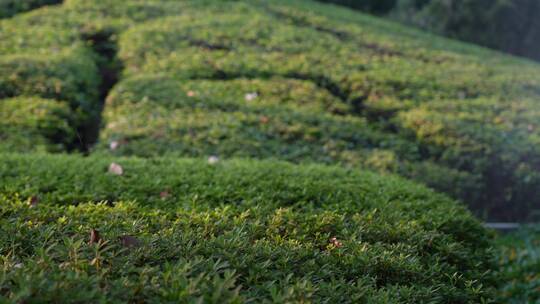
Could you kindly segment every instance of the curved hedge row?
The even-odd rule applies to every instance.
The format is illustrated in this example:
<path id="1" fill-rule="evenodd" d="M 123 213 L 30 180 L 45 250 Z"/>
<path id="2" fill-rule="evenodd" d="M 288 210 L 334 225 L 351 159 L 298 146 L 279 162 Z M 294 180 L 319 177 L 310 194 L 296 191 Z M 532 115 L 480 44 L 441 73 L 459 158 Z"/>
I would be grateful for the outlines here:
<path id="1" fill-rule="evenodd" d="M 0 18 L 5 18 L 10 17 L 19 13 L 31 10 L 42 6 L 61 3 L 63 0 L 0 0 Z"/>
<path id="2" fill-rule="evenodd" d="M 61 6 L 37 10 L 5 21 L 1 25 L 7 34 L 0 43 L 0 53 L 7 56 L 1 62 L 0 94 L 4 97 L 27 94 L 69 101 L 77 108 L 82 103 L 84 113 L 100 110 L 95 103 L 97 76 L 90 65 L 100 60 L 81 53 L 89 46 L 68 47 L 84 38 L 107 33 L 113 45 L 117 41 L 125 79 L 164 76 L 179 81 L 257 79 L 282 78 L 307 82 L 333 95 L 339 108 L 308 114 L 284 110 L 279 114 L 265 104 L 254 114 L 226 112 L 193 108 L 198 118 L 179 122 L 166 110 L 152 130 L 150 125 L 134 132 L 106 127 L 101 148 L 116 138 L 137 137 L 141 146 L 115 151 L 127 155 L 154 155 L 163 153 L 187 155 L 218 153 L 223 157 L 238 155 L 303 160 L 321 160 L 356 165 L 360 164 L 412 178 L 469 203 L 479 213 L 500 220 L 525 218 L 538 204 L 540 184 L 540 168 L 538 108 L 535 102 L 540 93 L 539 67 L 485 50 L 433 37 L 349 11 L 305 1 L 235 2 L 205 1 L 93 1 L 69 0 Z M 151 109 L 140 108 L 132 113 L 106 110 L 108 121 L 124 120 L 138 113 L 133 119 L 147 119 Z M 285 126 L 267 132 L 271 124 L 260 127 L 260 116 L 278 115 Z M 197 140 L 184 132 L 198 124 L 203 130 Z M 269 148 L 256 143 L 263 138 L 277 139 Z M 322 148 L 335 136 L 338 142 L 325 153 Z M 224 141 L 223 149 L 218 149 L 216 140 L 235 137 L 240 140 Z M 243 99 L 246 92 L 240 87 L 237 93 L 223 93 Z M 180 117 L 192 111 L 184 106 Z M 243 150 L 242 143 L 256 148 Z M 286 146 L 297 139 L 294 147 Z M 180 100 L 176 95 L 167 100 Z M 73 61 L 68 53 L 81 61 Z M 194 146 L 191 151 L 181 147 Z"/>
<path id="3" fill-rule="evenodd" d="M 438 39 L 422 42 L 425 36 L 378 21 L 303 1 L 167 1 L 66 0 L 62 6 L 47 7 L 0 22 L 0 119 L 5 113 L 6 126 L 0 124 L 0 151 L 67 150 L 77 131 L 102 109 L 99 102 L 112 78 L 108 69 L 123 65 L 122 79 L 107 96 L 101 141 L 91 157 L 0 154 L 0 232 L 0 286 L 0 301 L 96 302 L 105 301 L 132 302 L 350 302 L 389 303 L 445 302 L 460 303 L 489 301 L 494 295 L 489 235 L 466 209 L 445 196 L 387 174 L 379 175 L 363 171 L 367 167 L 408 176 L 486 209 L 490 214 L 502 204 L 515 204 L 512 216 L 521 216 L 536 191 L 537 150 L 526 147 L 537 140 L 535 100 L 539 93 L 537 67 L 528 67 L 507 58 Z M 219 160 L 230 157 L 277 158 L 301 163 L 316 162 L 343 164 L 348 168 L 288 164 L 273 160 Z M 206 161 L 152 157 L 161 156 L 215 156 Z M 503 144 L 506 133 L 518 134 L 511 149 Z M 116 158 L 112 156 L 153 156 L 148 159 Z M 492 180 L 491 171 L 496 168 L 501 175 Z"/>
<path id="4" fill-rule="evenodd" d="M 415 143 L 381 131 L 371 126 L 365 119 L 349 115 L 350 105 L 331 95 L 327 90 L 317 87 L 311 82 L 285 78 L 220 80 L 199 80 L 183 81 L 163 75 L 132 77 L 121 82 L 110 92 L 103 114 L 105 124 L 97 150 L 101 152 L 106 151 L 115 155 L 133 155 L 146 157 L 163 155 L 188 156 L 206 156 L 213 155 L 258 158 L 278 158 L 296 162 L 313 161 L 327 163 L 338 162 L 351 165 L 359 165 L 386 172 L 398 172 L 446 190 L 450 193 L 471 197 L 480 190 L 474 188 L 479 178 L 469 174 L 440 166 L 428 161 L 419 161 L 421 155 Z M 436 180 L 433 175 L 440 176 Z"/>
<path id="5" fill-rule="evenodd" d="M 30 155 L 26 156 L 3 155 L 0 160 L 0 227 L 5 233 L 0 234 L 0 295 L 4 300 L 79 301 L 195 301 L 242 302 L 249 301 L 306 302 L 313 301 L 385 303 L 438 302 L 478 302 L 491 297 L 489 241 L 482 226 L 461 206 L 441 195 L 398 178 L 323 166 L 297 166 L 279 162 L 225 161 L 212 165 L 200 160 L 83 158 L 67 156 Z M 91 229 L 97 229 L 104 242 L 87 245 Z M 112 160 L 123 167 L 123 176 L 106 172 Z"/>
<path id="6" fill-rule="evenodd" d="M 260 9 L 240 3 L 235 10 L 211 11 L 197 10 L 174 17 L 159 19 L 136 26 L 122 33 L 119 40 L 119 55 L 126 67 L 125 76 L 164 73 L 176 79 L 205 79 L 224 80 L 240 78 L 267 78 L 276 76 L 310 81 L 331 92 L 348 106 L 347 115 L 366 117 L 372 125 L 386 133 L 375 140 L 375 147 L 388 146 L 388 138 L 401 142 L 408 142 L 408 151 L 417 151 L 417 156 L 398 153 L 398 157 L 411 161 L 425 161 L 446 168 L 437 174 L 434 169 L 428 178 L 392 163 L 395 172 L 424 181 L 436 189 L 443 190 L 471 203 L 475 210 L 499 219 L 527 217 L 528 211 L 538 205 L 531 197 L 538 197 L 540 156 L 536 148 L 538 135 L 536 106 L 531 101 L 538 96 L 537 68 L 507 61 L 506 57 L 496 56 L 486 62 L 472 54 L 447 53 L 415 48 L 414 44 L 400 44 L 385 37 L 371 36 L 364 27 L 344 26 L 334 20 L 277 6 L 267 6 Z M 221 151 L 226 156 L 243 152 L 242 145 L 237 145 L 237 151 Z M 233 128 L 224 121 L 219 129 Z M 209 121 L 221 121 L 214 115 L 209 115 Z M 289 159 L 286 151 L 277 155 Z M 449 186 L 447 172 L 453 172 Z M 352 143 L 347 148 L 357 150 L 356 144 Z M 529 109 L 528 115 L 516 109 Z M 157 143 L 155 151 L 164 152 Z M 186 139 L 185 145 L 195 145 Z M 125 155 L 138 154 L 133 150 Z M 171 148 L 166 151 L 184 151 Z"/>
<path id="7" fill-rule="evenodd" d="M 98 117 L 101 106 L 98 100 L 101 83 L 97 63 L 97 56 L 81 38 L 79 32 L 68 27 L 49 26 L 38 23 L 20 23 L 19 17 L 0 22 L 0 105 L 14 115 L 8 120 L 10 124 L 1 133 L 10 134 L 0 138 L 0 145 L 2 150 L 23 152 L 41 150 L 56 152 L 70 151 L 78 146 L 84 136 L 83 128 Z M 20 100 L 21 110 L 15 107 Z M 52 99 L 46 102 L 40 98 Z M 6 101 L 1 99 L 11 99 Z"/>
<path id="8" fill-rule="evenodd" d="M 76 138 L 75 132 L 72 128 L 74 115 L 68 106 L 54 100 L 43 99 L 32 97 L 20 97 L 18 98 L 0 100 L 0 151 L 7 152 L 21 152 L 38 151 L 61 152 L 67 150 Z"/>

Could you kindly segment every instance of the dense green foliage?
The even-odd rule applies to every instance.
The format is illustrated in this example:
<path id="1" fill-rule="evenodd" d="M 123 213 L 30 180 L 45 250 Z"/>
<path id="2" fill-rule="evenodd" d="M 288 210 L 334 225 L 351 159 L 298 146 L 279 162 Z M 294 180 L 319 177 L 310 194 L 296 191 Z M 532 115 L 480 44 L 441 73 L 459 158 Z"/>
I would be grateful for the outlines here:
<path id="1" fill-rule="evenodd" d="M 432 36 L 344 9 L 308 1 L 273 1 L 65 0 L 62 5 L 48 6 L 0 21 L 0 229 L 0 273 L 0 301 L 99 302 L 104 300 L 122 302 L 273 302 L 472 303 L 487 301 L 494 297 L 489 235 L 466 209 L 448 197 L 392 175 L 396 173 L 463 200 L 480 215 L 498 219 L 523 219 L 539 205 L 540 192 L 539 66 L 486 50 Z M 90 157 L 28 153 L 15 156 L 4 152 L 71 152 L 77 147 Z M 99 131 L 98 144 L 87 150 Z M 181 157 L 209 158 L 205 162 Z M 367 167 L 385 174 L 369 173 Z"/>
<path id="2" fill-rule="evenodd" d="M 401 179 L 350 170 L 311 165 L 301 167 L 279 162 L 223 161 L 213 165 L 198 160 L 81 158 L 74 156 L 26 156 L 4 155 L 0 161 L 0 239 L 0 294 L 3 300 L 69 302 L 124 301 L 184 301 L 202 299 L 206 302 L 283 301 L 301 302 L 312 301 L 386 303 L 451 302 L 456 303 L 477 302 L 490 297 L 488 240 L 481 225 L 465 209 L 443 196 Z M 121 235 L 136 237 L 142 246 L 125 248 L 116 240 Z M 87 245 L 91 229 L 98 229 L 105 243 Z M 125 172 L 121 177 L 107 172 L 107 168 L 112 161 L 119 163 Z"/>
<path id="3" fill-rule="evenodd" d="M 0 0 L 0 18 L 10 17 L 18 13 L 26 11 L 40 7 L 46 5 L 57 4 L 62 2 L 62 0 Z"/>
<path id="4" fill-rule="evenodd" d="M 9 151 L 33 151 L 37 150 L 56 151 L 72 150 L 85 136 L 84 127 L 97 119 L 101 107 L 98 100 L 101 81 L 97 65 L 97 56 L 80 37 L 78 31 L 40 25 L 24 25 L 11 20 L 5 20 L 0 23 L 0 107 L 6 110 L 4 117 L 12 113 L 14 116 L 4 121 L 0 139 L 0 150 Z M 59 105 L 52 101 L 43 101 L 38 98 L 53 99 L 65 104 Z M 23 107 L 17 110 L 18 99 Z M 9 101 L 1 100 L 15 98 Z"/>
<path id="5" fill-rule="evenodd" d="M 471 42 L 520 56 L 540 60 L 540 4 L 538 0 L 382 0 L 317 0 L 323 2 L 329 2 L 380 15 L 384 15 L 398 21 L 449 37 Z"/>
<path id="6" fill-rule="evenodd" d="M 486 46 L 516 55 L 528 57 L 536 60 L 540 60 L 540 10 L 540 2 L 536 0 L 455 0 L 451 1 L 437 0 L 401 0 L 392 14 L 397 19 L 437 33 Z"/>
<path id="7" fill-rule="evenodd" d="M 69 146 L 75 140 L 75 136 L 71 120 L 74 116 L 69 107 L 66 105 L 56 101 L 36 98 L 23 98 L 0 100 L 0 151 L 9 152 L 47 151 L 54 152 L 65 151 Z"/>
<path id="8" fill-rule="evenodd" d="M 346 145 L 337 144 L 334 160 L 342 161 L 340 155 L 351 154 L 353 161 L 359 159 L 353 155 L 363 148 L 385 149 L 389 159 L 402 158 L 407 161 L 429 161 L 456 170 L 451 187 L 446 184 L 448 170 L 441 170 L 439 176 L 431 176 L 429 185 L 442 190 L 469 187 L 477 191 L 461 191 L 469 196 L 457 196 L 474 204 L 493 216 L 504 206 L 506 214 L 515 217 L 535 204 L 528 198 L 537 196 L 540 183 L 537 126 L 538 110 L 515 116 L 515 108 L 534 108 L 534 93 L 526 87 L 538 85 L 537 70 L 501 62 L 496 66 L 484 64 L 478 58 L 455 54 L 451 57 L 385 41 L 385 35 L 379 35 L 371 41 L 364 27 L 344 26 L 318 16 L 285 10 L 280 6 L 257 8 L 239 3 L 234 11 L 204 11 L 205 17 L 199 16 L 200 10 L 135 26 L 119 36 L 119 56 L 125 64 L 125 75 L 165 74 L 175 79 L 200 79 L 227 80 L 244 77 L 263 79 L 276 76 L 288 78 L 309 80 L 332 93 L 349 107 L 344 116 L 366 116 L 373 127 L 388 135 L 361 136 L 358 130 L 354 136 L 362 141 L 347 136 L 346 127 L 336 127 L 337 133 L 321 132 L 317 122 L 311 124 L 317 134 L 323 134 L 322 140 L 313 140 L 318 147 L 333 146 L 336 133 L 345 136 Z M 179 119 L 181 125 L 174 131 L 174 123 L 167 128 L 177 133 L 182 145 L 193 147 L 203 155 L 220 152 L 227 156 L 246 153 L 241 137 L 222 134 L 232 129 L 230 119 L 218 119 L 209 112 L 199 114 L 200 119 Z M 205 131 L 188 133 L 189 128 L 200 130 L 199 120 L 214 125 L 216 138 L 233 138 L 237 151 L 225 150 L 213 152 Z M 314 152 L 307 144 L 297 150 L 277 145 L 267 151 L 278 157 L 289 159 L 306 151 Z M 247 118 L 247 124 L 234 120 L 239 129 L 258 123 L 256 118 Z M 255 132 L 254 138 L 276 138 L 275 132 Z M 399 161 L 386 165 L 396 172 L 404 172 Z M 303 118 L 288 119 L 287 125 L 302 124 Z M 164 153 L 159 141 L 153 146 L 157 153 Z M 128 121 L 148 122 L 149 115 Z M 116 128 L 116 120 L 128 120 L 115 114 L 112 123 Z M 509 202 L 518 209 L 508 212 Z M 154 133 L 167 132 L 156 126 Z M 138 154 L 136 146 L 129 154 Z M 192 137 L 200 138 L 199 142 L 191 141 Z M 164 136 L 166 142 L 171 142 L 170 137 Z M 149 153 L 143 147 L 140 153 Z M 128 134 L 122 139 L 130 141 Z M 262 115 L 273 116 L 268 111 Z M 306 130 L 300 134 L 311 135 Z M 196 148 L 202 144 L 208 148 Z M 272 151 L 286 151 L 277 154 Z"/>
<path id="9" fill-rule="evenodd" d="M 538 303 L 540 300 L 540 226 L 531 226 L 523 228 L 519 231 L 503 237 L 497 240 L 498 246 L 500 249 L 497 253 L 502 275 L 500 279 L 502 283 L 500 303 Z"/>
<path id="10" fill-rule="evenodd" d="M 343 5 L 349 7 L 377 14 L 382 14 L 387 13 L 395 7 L 399 0 L 318 0 L 321 2 L 334 3 L 339 5 Z"/>
<path id="11" fill-rule="evenodd" d="M 338 162 L 365 166 L 382 171 L 398 171 L 407 176 L 421 180 L 458 195 L 471 195 L 475 193 L 475 177 L 428 162 L 416 161 L 419 157 L 415 145 L 394 135 L 385 133 L 369 125 L 366 120 L 354 116 L 330 115 L 348 113 L 350 106 L 310 82 L 278 78 L 261 80 L 238 79 L 232 80 L 179 81 L 166 76 L 147 76 L 130 78 L 118 84 L 109 95 L 103 117 L 107 123 L 101 134 L 100 151 L 110 150 L 110 145 L 114 144 L 113 155 L 157 156 L 162 155 L 191 156 L 212 155 L 261 158 L 278 158 L 298 162 L 313 161 L 327 163 Z M 431 181 L 433 173 L 441 178 Z M 461 184 L 456 189 L 449 185 Z"/>
<path id="12" fill-rule="evenodd" d="M 538 97 L 540 80 L 538 67 L 487 51 L 432 37 L 348 11 L 308 2 L 179 1 L 92 1 L 70 0 L 58 7 L 48 7 L 2 22 L 8 37 L 0 47 L 4 55 L 0 60 L 0 93 L 7 97 L 28 94 L 69 101 L 73 110 L 89 115 L 102 107 L 93 100 L 102 94 L 96 70 L 122 69 L 122 80 L 112 92 L 104 113 L 104 130 L 98 150 L 105 152 L 113 141 L 121 145 L 111 153 L 118 155 L 242 156 L 345 164 L 401 174 L 465 201 L 480 215 L 498 219 L 524 218 L 538 203 L 540 184 L 540 137 Z M 87 119 L 85 124 L 92 126 L 96 119 Z"/>

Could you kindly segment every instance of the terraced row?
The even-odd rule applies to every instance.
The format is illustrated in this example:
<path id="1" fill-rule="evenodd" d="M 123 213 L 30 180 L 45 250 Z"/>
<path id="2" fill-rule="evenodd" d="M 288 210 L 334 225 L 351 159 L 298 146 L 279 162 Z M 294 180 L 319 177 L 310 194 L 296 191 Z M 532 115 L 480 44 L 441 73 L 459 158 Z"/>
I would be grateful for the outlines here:
<path id="1" fill-rule="evenodd" d="M 0 18 L 8 18 L 20 13 L 24 12 L 41 7 L 47 5 L 58 4 L 62 2 L 62 0 L 0 0 Z"/>
<path id="2" fill-rule="evenodd" d="M 343 11 L 344 24 L 320 6 L 300 2 L 286 5 L 276 1 L 270 3 L 166 1 L 92 1 L 69 0 L 61 7 L 42 9 L 1 23 L 9 34 L 0 47 L 5 58 L 0 88 L 3 97 L 29 95 L 68 101 L 74 113 L 70 123 L 79 132 L 100 109 L 96 67 L 101 61 L 90 53 L 91 46 L 79 42 L 103 33 L 112 40 L 100 41 L 112 49 L 117 35 L 118 56 L 124 68 L 121 82 L 113 91 L 105 108 L 105 124 L 97 150 L 104 152 L 113 141 L 114 155 L 163 155 L 272 157 L 300 162 L 317 161 L 362 166 L 401 174 L 468 202 L 478 214 L 486 214 L 495 219 L 524 218 L 537 206 L 540 188 L 540 153 L 539 108 L 535 100 L 539 95 L 538 67 L 494 53 L 434 38 L 428 40 L 435 44 L 447 43 L 449 51 L 419 41 L 425 37 L 411 31 L 400 38 L 387 29 L 390 25 L 378 27 L 357 16 L 353 24 Z M 24 50 L 32 50 L 32 55 L 19 54 Z M 313 7 L 311 12 L 301 5 Z M 53 150 L 59 145 L 53 140 Z"/>
<path id="3" fill-rule="evenodd" d="M 489 235 L 467 209 L 445 196 L 394 176 L 369 173 L 364 167 L 399 173 L 477 204 L 492 214 L 498 202 L 485 206 L 483 200 L 497 194 L 487 185 L 490 165 L 482 148 L 497 150 L 503 124 L 496 125 L 490 120 L 507 110 L 520 124 L 504 126 L 531 136 L 517 139 L 514 152 L 524 153 L 522 146 L 535 140 L 535 105 L 520 98 L 516 103 L 502 102 L 518 93 L 533 100 L 537 83 L 531 76 L 537 71 L 495 55 L 486 66 L 476 55 L 486 53 L 450 43 L 451 51 L 433 50 L 411 31 L 406 42 L 397 42 L 388 25 L 338 11 L 347 25 L 331 15 L 337 12 L 305 1 L 280 1 L 66 0 L 62 6 L 44 8 L 0 22 L 0 231 L 0 290 L 0 302 L 266 302 L 472 303 L 489 301 L 495 296 Z M 106 97 L 101 134 L 89 157 L 18 152 L 86 150 L 91 141 Z M 535 194 L 535 174 L 525 183 L 520 179 L 511 185 L 522 187 L 521 195 Z M 535 168 L 536 151 L 530 150 L 531 158 L 518 158 L 525 175 Z M 490 132 L 471 137 L 464 131 L 484 123 Z M 504 202 L 515 202 L 517 212 L 532 202 L 505 195 Z M 293 165 L 275 159 L 304 163 L 318 162 L 345 166 Z M 449 133 L 439 127 L 440 120 L 456 122 Z M 185 156 L 204 157 L 218 155 L 212 162 L 180 158 Z M 498 168 L 507 176 L 515 164 L 506 162 Z M 475 111 L 494 108 L 485 120 Z M 118 76 L 120 81 L 108 92 Z"/>
<path id="4" fill-rule="evenodd" d="M 0 161 L 0 233 L 0 300 L 11 302 L 24 301 L 69 302 L 214 302 L 224 303 L 257 302 L 343 302 L 347 303 L 480 302 L 493 296 L 489 238 L 480 224 L 466 209 L 444 196 L 396 177 L 383 177 L 376 174 L 315 165 L 301 167 L 277 161 L 223 161 L 214 165 L 198 160 L 118 158 L 32 155 L 3 155 Z M 107 168 L 113 160 L 125 170 L 122 176 L 107 173 Z M 127 247 L 117 240 L 130 236 L 131 244 Z M 88 241 L 92 229 L 99 231 L 89 246 Z"/>
<path id="5" fill-rule="evenodd" d="M 23 27 L 9 20 L 1 22 L 0 39 L 0 98 L 4 99 L 0 104 L 3 110 L 2 115 L 6 118 L 1 121 L 0 137 L 2 141 L 2 150 L 26 152 L 31 151 L 72 151 L 84 136 L 84 127 L 99 116 L 100 104 L 98 98 L 101 79 L 96 61 L 97 56 L 79 36 L 78 31 L 44 26 L 33 26 Z"/>

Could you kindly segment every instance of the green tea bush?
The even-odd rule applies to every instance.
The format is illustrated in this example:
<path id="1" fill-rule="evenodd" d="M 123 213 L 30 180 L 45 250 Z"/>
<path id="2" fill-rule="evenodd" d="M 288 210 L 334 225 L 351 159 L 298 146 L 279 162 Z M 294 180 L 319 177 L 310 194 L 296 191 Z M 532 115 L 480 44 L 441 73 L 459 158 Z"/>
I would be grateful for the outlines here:
<path id="1" fill-rule="evenodd" d="M 88 111 L 95 109 L 100 81 L 95 63 L 89 50 L 81 46 L 63 50 L 56 54 L 23 54 L 0 56 L 0 96 L 4 98 L 22 95 L 36 95 L 47 98 L 53 98 L 66 101 L 75 109 L 79 108 Z"/>
<path id="2" fill-rule="evenodd" d="M 384 0 L 380 1 L 360 0 L 317 0 L 321 2 L 334 3 L 373 14 L 382 15 L 391 19 L 448 37 L 459 39 L 495 49 L 515 55 L 527 57 L 536 60 L 540 59 L 540 46 L 539 42 L 540 34 L 539 25 L 537 16 L 540 12 L 540 6 L 536 0 L 475 0 L 471 1 L 463 0 L 448 1 L 444 0 Z"/>
<path id="3" fill-rule="evenodd" d="M 455 195 L 470 198 L 478 192 L 479 178 L 458 170 L 442 167 L 433 163 L 418 161 L 421 157 L 416 144 L 377 130 L 359 117 L 343 115 L 350 111 L 349 105 L 308 81 L 303 81 L 279 78 L 260 80 L 239 79 L 226 81 L 212 80 L 200 80 L 182 81 L 163 75 L 129 78 L 119 83 L 110 93 L 103 113 L 104 125 L 97 150 L 117 155 L 156 156 L 162 155 L 191 156 L 205 156 L 216 155 L 223 157 L 277 158 L 297 162 L 311 161 L 365 166 L 379 171 L 399 173 L 437 188 L 441 188 Z"/>
<path id="4" fill-rule="evenodd" d="M 47 55 L 59 53 L 63 50 L 79 40 L 79 36 L 77 31 L 44 25 L 35 25 L 21 24 L 14 20 L 0 22 L 0 55 L 8 55 L 35 54 Z"/>
<path id="5" fill-rule="evenodd" d="M 74 110 L 78 109 L 86 113 L 96 112 L 100 85 L 101 81 L 97 65 L 96 66 L 97 56 L 81 38 L 79 32 L 69 27 L 62 27 L 20 22 L 18 17 L 0 23 L 0 97 L 4 98 L 22 95 L 34 95 L 68 102 Z"/>
<path id="6" fill-rule="evenodd" d="M 454 164 L 455 168 L 465 171 L 480 172 L 484 175 L 485 188 L 491 189 L 491 193 L 486 195 L 482 200 L 491 200 L 490 204 L 483 207 L 487 212 L 504 209 L 508 200 L 526 201 L 530 198 L 540 196 L 540 175 L 538 169 L 540 165 L 540 141 L 533 128 L 538 117 L 538 113 L 533 112 L 516 116 L 516 105 L 508 105 L 498 104 L 488 99 L 471 100 L 465 105 L 461 102 L 447 102 L 443 104 L 423 106 L 401 113 L 401 121 L 407 128 L 415 130 L 419 139 L 433 147 L 431 153 L 439 156 L 439 163 Z M 524 100 L 524 108 L 532 108 L 533 100 Z M 538 210 L 534 200 L 529 205 L 528 211 Z M 455 117 L 455 112 L 460 113 L 460 118 Z M 485 139 L 489 139 L 490 144 L 486 146 Z"/>
<path id="7" fill-rule="evenodd" d="M 75 118 L 71 110 L 66 104 L 51 100 L 43 99 L 32 97 L 19 97 L 17 98 L 0 100 L 0 151 L 16 151 L 20 152 L 39 151 L 47 151 L 52 152 L 65 151 L 68 147 L 75 139 L 75 134 L 72 128 L 73 122 Z"/>
<path id="8" fill-rule="evenodd" d="M 63 2 L 60 0 L 0 0 L 0 18 L 5 18 L 10 17 L 19 13 L 34 9 L 46 5 L 57 4 Z"/>
<path id="9" fill-rule="evenodd" d="M 453 194 L 493 217 L 510 219 L 523 217 L 537 204 L 524 197 L 536 197 L 538 187 L 537 164 L 538 153 L 534 148 L 538 134 L 536 123 L 525 116 L 539 117 L 534 105 L 530 101 L 538 96 L 539 79 L 537 69 L 495 54 L 485 61 L 475 52 L 437 52 L 411 39 L 411 43 L 401 45 L 390 39 L 389 35 L 371 36 L 364 27 L 346 26 L 325 16 L 321 9 L 317 14 L 286 9 L 281 5 L 270 5 L 258 10 L 239 5 L 238 11 L 248 10 L 250 18 L 234 11 L 210 11 L 200 18 L 201 11 L 151 21 L 123 32 L 119 39 L 119 56 L 125 64 L 124 76 L 165 73 L 176 79 L 202 79 L 225 80 L 241 78 L 268 78 L 276 76 L 310 81 L 330 92 L 348 106 L 347 116 L 366 116 L 369 126 L 381 129 L 393 138 L 401 137 L 418 156 L 402 155 L 402 150 L 396 154 L 405 160 L 427 162 L 411 172 L 408 165 L 390 166 L 396 172 L 426 180 L 419 172 L 430 172 L 429 185 Z M 437 125 L 413 117 L 426 107 L 430 108 L 430 117 L 449 117 L 453 126 L 447 129 L 444 122 Z M 220 120 L 213 116 L 205 117 L 200 114 L 196 121 L 231 121 L 215 128 L 222 130 L 233 128 L 231 123 L 242 119 L 237 117 Z M 511 122 L 500 123 L 501 112 L 491 110 L 494 104 L 506 114 L 516 115 Z M 367 148 L 384 148 L 388 137 L 382 136 Z M 422 132 L 431 128 L 440 133 L 441 141 L 435 140 Z M 241 145 L 237 145 L 238 154 L 228 148 L 221 151 L 226 154 L 245 155 Z M 219 139 L 232 137 L 216 131 L 215 144 L 219 145 Z M 284 150 L 265 150 L 279 156 L 286 154 Z M 434 163 L 443 168 L 440 173 L 429 169 Z M 362 144 L 354 144 L 343 150 L 356 150 Z M 529 115 L 513 109 L 530 108 Z M 348 157 L 368 162 L 364 156 Z M 168 131 L 155 127 L 154 134 Z M 177 146 L 165 150 L 185 151 Z M 470 115 L 483 117 L 480 123 Z"/>
<path id="10" fill-rule="evenodd" d="M 386 135 L 369 127 L 363 119 L 345 116 L 333 116 L 328 113 L 346 111 L 348 106 L 324 90 L 304 81 L 279 79 L 260 80 L 202 81 L 179 82 L 173 78 L 162 76 L 129 79 L 117 85 L 108 98 L 104 114 L 105 128 L 101 133 L 103 147 L 108 150 L 108 144 L 113 141 L 122 143 L 115 151 L 120 154 L 145 156 L 166 154 L 199 156 L 210 155 L 254 157 L 258 158 L 277 157 L 298 161 L 314 160 L 329 161 L 344 149 L 358 150 L 369 148 Z M 389 146 L 393 144 L 398 148 L 402 147 L 405 153 L 407 143 L 387 135 Z"/>
<path id="11" fill-rule="evenodd" d="M 367 167 L 412 178 L 467 202 L 481 213 L 500 220 L 523 218 L 538 204 L 532 197 L 538 197 L 538 108 L 534 102 L 540 94 L 538 67 L 485 50 L 434 37 L 335 7 L 303 1 L 248 2 L 244 1 L 94 1 L 68 0 L 61 6 L 43 8 L 1 22 L 0 97 L 10 97 L 27 94 L 68 101 L 73 109 L 89 117 L 100 111 L 100 105 L 94 101 L 104 93 L 99 83 L 111 84 L 110 70 L 119 69 L 124 80 L 108 99 L 119 102 L 105 109 L 106 125 L 97 150 L 104 151 L 112 141 L 121 143 L 113 154 L 142 156 L 169 155 L 204 155 L 270 157 L 300 162 L 317 161 Z M 264 80 L 281 78 L 281 84 L 302 83 L 297 90 L 319 92 L 312 103 L 301 101 L 312 98 L 310 94 L 290 96 L 285 89 L 268 95 Z M 204 102 L 186 96 L 190 89 L 183 84 L 190 83 L 198 93 L 211 92 Z M 246 95 L 265 89 L 264 96 L 253 103 L 242 103 Z M 136 79 L 150 79 L 164 76 L 162 85 L 159 81 L 139 82 L 130 88 L 124 87 Z M 298 102 L 279 102 L 297 98 Z M 266 86 L 277 84 L 273 79 Z"/>
<path id="12" fill-rule="evenodd" d="M 205 161 L 174 159 L 135 159 L 32 155 L 27 156 L 3 155 L 0 159 L 0 227 L 4 232 L 0 236 L 0 296 L 7 301 L 30 301 L 37 300 L 65 302 L 126 301 L 194 301 L 225 302 L 265 301 L 286 302 L 365 302 L 376 303 L 399 302 L 479 302 L 491 298 L 489 239 L 480 224 L 465 209 L 444 196 L 398 178 L 317 165 L 296 166 L 280 162 L 235 160 L 209 164 Z M 113 161 L 123 168 L 123 175 L 108 174 L 107 169 Z M 93 244 L 88 244 L 92 228 L 100 231 Z"/>
<path id="13" fill-rule="evenodd" d="M 39 154 L 0 154 L 0 232 L 0 280 L 0 302 L 258 302 L 483 303 L 494 299 L 490 236 L 464 206 L 423 187 L 391 175 L 396 173 L 463 200 L 479 214 L 495 219 L 525 218 L 538 203 L 540 184 L 538 106 L 540 80 L 537 66 L 479 48 L 431 36 L 348 10 L 307 1 L 273 1 L 67 0 L 61 5 L 44 7 L 0 22 L 0 152 L 71 151 L 82 130 L 97 130 L 97 116 L 106 98 L 99 141 L 88 157 Z M 378 170 L 383 174 L 368 173 L 367 168 Z M 186 156 L 206 159 L 189 161 Z"/>

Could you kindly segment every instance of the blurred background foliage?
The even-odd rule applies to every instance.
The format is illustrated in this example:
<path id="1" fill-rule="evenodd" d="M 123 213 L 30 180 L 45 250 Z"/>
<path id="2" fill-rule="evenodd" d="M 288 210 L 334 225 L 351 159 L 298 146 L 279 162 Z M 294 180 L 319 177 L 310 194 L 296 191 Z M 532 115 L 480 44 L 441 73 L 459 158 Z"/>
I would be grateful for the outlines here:
<path id="1" fill-rule="evenodd" d="M 540 7 L 540 1 L 536 0 L 381 0 L 318 0 L 322 2 L 328 2 L 348 6 L 352 8 L 383 16 L 439 34 L 452 38 L 474 43 L 519 56 L 527 57 L 536 60 L 540 60 Z"/>

